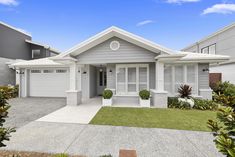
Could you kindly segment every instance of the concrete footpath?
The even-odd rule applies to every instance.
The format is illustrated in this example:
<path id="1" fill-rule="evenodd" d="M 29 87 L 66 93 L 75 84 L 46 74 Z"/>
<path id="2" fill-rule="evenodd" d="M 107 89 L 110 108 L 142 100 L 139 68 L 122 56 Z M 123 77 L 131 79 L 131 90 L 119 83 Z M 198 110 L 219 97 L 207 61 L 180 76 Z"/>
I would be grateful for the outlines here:
<path id="1" fill-rule="evenodd" d="M 213 136 L 209 133 L 205 132 L 185 131 L 153 128 L 153 129 L 144 128 L 124 127 L 107 126 L 74 124 L 64 123 L 55 123 L 34 121 L 18 129 L 16 133 L 12 134 L 13 136 L 10 141 L 6 143 L 8 146 L 2 149 L 13 150 L 32 151 L 41 152 L 60 153 L 65 152 L 69 154 L 85 155 L 89 157 L 97 157 L 106 154 L 111 154 L 115 157 L 118 156 L 119 149 L 133 149 L 137 151 L 138 157 L 212 157 L 217 157 L 221 156 L 217 151 L 213 142 Z"/>

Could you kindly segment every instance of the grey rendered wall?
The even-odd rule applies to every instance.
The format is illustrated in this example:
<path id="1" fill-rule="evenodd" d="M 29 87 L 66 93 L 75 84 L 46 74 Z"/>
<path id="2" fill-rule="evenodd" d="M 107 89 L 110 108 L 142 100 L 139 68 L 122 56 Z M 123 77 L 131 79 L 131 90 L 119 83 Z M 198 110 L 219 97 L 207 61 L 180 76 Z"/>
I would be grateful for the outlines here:
<path id="1" fill-rule="evenodd" d="M 209 64 L 198 64 L 198 85 L 199 89 L 198 87 L 199 91 L 201 89 L 209 89 L 209 72 L 207 71 L 203 71 L 203 69 L 209 69 Z"/>
<path id="2" fill-rule="evenodd" d="M 90 80 L 90 97 L 95 97 L 97 94 L 97 87 L 96 89 L 97 85 L 97 80 L 96 71 L 96 67 L 90 65 L 90 71 L 89 69 L 90 75 L 89 74 L 90 79 L 89 82 Z"/>
<path id="3" fill-rule="evenodd" d="M 155 62 L 155 57 L 159 54 L 154 53 L 142 48 L 123 40 L 116 37 L 112 37 L 114 38 L 109 39 L 106 41 L 77 56 L 78 62 L 82 64 L 99 63 L 119 63 L 148 62 Z M 110 49 L 110 43 L 115 40 L 120 42 L 120 47 L 118 50 L 114 51 Z"/>
<path id="4" fill-rule="evenodd" d="M 6 62 L 11 61 L 11 59 L 4 58 L 0 57 L 0 86 L 5 85 L 12 84 L 10 85 L 15 85 L 15 71 L 9 68 L 7 64 L 6 66 Z"/>
<path id="5" fill-rule="evenodd" d="M 221 55 L 227 55 L 231 56 L 231 59 L 235 59 L 235 44 L 234 46 L 235 40 L 235 27 L 233 27 L 229 29 L 228 30 L 213 37 L 208 39 L 207 40 L 200 43 L 199 44 L 199 52 L 201 52 L 201 49 L 205 47 L 213 44 L 216 43 L 216 54 Z M 196 50 L 196 46 L 194 46 L 192 47 L 187 49 L 184 51 L 188 51 L 192 52 Z"/>
<path id="6" fill-rule="evenodd" d="M 31 40 L 31 37 L 21 33 L 17 31 L 0 24 L 0 57 L 8 58 L 13 59 L 23 59 L 27 60 L 32 58 L 31 57 L 30 45 L 25 43 L 25 39 Z"/>

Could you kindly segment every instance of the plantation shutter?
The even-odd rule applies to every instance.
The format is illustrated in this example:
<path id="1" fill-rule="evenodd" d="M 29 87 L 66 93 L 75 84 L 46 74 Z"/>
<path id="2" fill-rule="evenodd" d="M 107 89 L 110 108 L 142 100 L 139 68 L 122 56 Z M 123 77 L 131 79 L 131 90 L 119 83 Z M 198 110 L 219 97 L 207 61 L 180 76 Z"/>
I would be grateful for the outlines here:
<path id="1" fill-rule="evenodd" d="M 164 70 L 164 89 L 170 93 L 173 93 L 172 88 L 172 66 L 168 65 L 165 65 Z"/>

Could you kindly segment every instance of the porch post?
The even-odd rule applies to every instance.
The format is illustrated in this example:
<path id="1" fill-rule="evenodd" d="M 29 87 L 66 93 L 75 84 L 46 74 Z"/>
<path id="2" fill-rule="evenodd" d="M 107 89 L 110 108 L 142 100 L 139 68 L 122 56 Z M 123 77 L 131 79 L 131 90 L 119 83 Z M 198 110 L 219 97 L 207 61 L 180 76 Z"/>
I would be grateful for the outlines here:
<path id="1" fill-rule="evenodd" d="M 78 67 L 76 63 L 77 62 L 72 62 L 74 63 L 70 64 L 69 69 L 69 89 L 70 90 L 66 91 L 67 97 L 67 105 L 75 106 L 80 104 L 81 102 L 82 95 L 81 90 L 78 90 L 78 82 L 77 78 L 78 72 Z"/>
<path id="2" fill-rule="evenodd" d="M 152 100 L 153 107 L 154 106 L 158 108 L 167 108 L 167 93 L 168 92 L 164 91 L 164 63 L 159 61 L 156 61 L 155 66 L 155 80 L 156 78 L 155 85 L 155 89 L 153 90 L 151 90 Z"/>

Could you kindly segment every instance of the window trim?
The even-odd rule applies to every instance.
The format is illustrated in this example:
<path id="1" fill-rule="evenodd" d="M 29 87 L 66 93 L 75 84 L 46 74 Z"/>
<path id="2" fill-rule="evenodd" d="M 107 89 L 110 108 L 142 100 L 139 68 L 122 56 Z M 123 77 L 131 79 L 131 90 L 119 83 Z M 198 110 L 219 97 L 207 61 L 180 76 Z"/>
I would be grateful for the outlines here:
<path id="1" fill-rule="evenodd" d="M 208 50 L 208 54 L 212 54 L 210 52 L 210 48 L 211 46 L 215 46 L 215 53 L 213 54 L 216 54 L 216 47 L 217 49 L 216 43 L 209 45 L 201 48 L 201 53 L 204 54 L 203 51 L 206 47 Z"/>
<path id="2" fill-rule="evenodd" d="M 140 67 L 144 67 L 147 68 L 147 90 L 149 90 L 149 64 L 116 64 L 116 94 L 119 95 L 138 95 L 139 89 L 139 69 Z M 128 68 L 136 68 L 136 92 L 128 92 Z M 117 86 L 118 88 L 118 82 L 117 77 L 118 73 L 117 73 L 119 68 L 125 68 L 125 91 L 126 92 L 118 93 Z"/>
<path id="3" fill-rule="evenodd" d="M 187 76 L 187 66 L 192 65 L 194 65 L 195 73 L 195 93 L 192 95 L 197 95 L 199 94 L 198 87 L 198 64 L 188 63 L 190 64 L 182 64 L 178 63 L 180 64 L 166 64 L 170 66 L 171 66 L 171 76 L 172 74 L 171 84 L 172 88 L 171 86 L 171 93 L 169 92 L 167 93 L 171 96 L 175 96 L 179 93 L 175 92 L 175 67 L 178 66 L 183 66 L 183 82 L 184 84 L 188 84 L 187 79 L 188 79 Z"/>
<path id="4" fill-rule="evenodd" d="M 39 51 L 39 55 L 41 55 L 41 50 L 39 49 L 32 49 L 32 59 L 35 59 L 35 54 L 34 56 L 35 50 L 38 51 Z"/>

